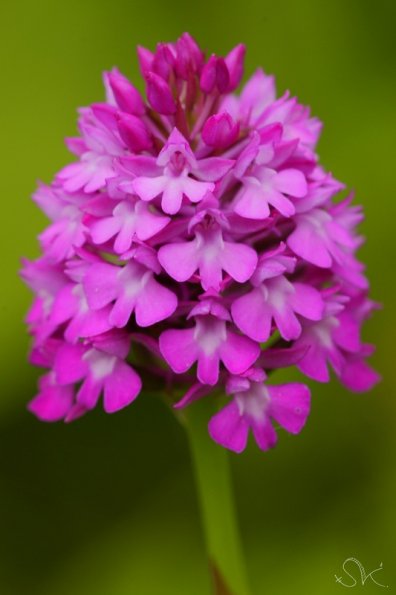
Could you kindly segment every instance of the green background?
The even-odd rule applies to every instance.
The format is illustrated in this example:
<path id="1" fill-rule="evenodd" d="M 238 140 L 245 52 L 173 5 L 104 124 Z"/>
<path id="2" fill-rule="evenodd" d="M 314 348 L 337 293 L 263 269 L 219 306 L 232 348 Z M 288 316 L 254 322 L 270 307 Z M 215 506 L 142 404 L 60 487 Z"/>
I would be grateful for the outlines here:
<path id="1" fill-rule="evenodd" d="M 152 48 L 158 40 L 172 40 L 188 29 L 208 51 L 224 53 L 241 40 L 248 45 L 246 73 L 261 64 L 267 72 L 276 74 L 280 93 L 289 88 L 326 123 L 318 151 L 325 166 L 357 192 L 357 201 L 364 205 L 367 220 L 362 227 L 368 241 L 360 255 L 367 263 L 374 297 L 386 306 L 367 325 L 365 338 L 379 345 L 373 360 L 384 380 L 370 395 L 351 395 L 334 380 L 329 386 L 315 385 L 312 412 L 307 427 L 298 438 L 281 433 L 278 448 L 264 455 L 251 445 L 244 455 L 231 457 L 247 563 L 254 595 L 337 594 L 346 590 L 333 579 L 348 556 L 356 556 L 369 572 L 383 562 L 384 570 L 376 575 L 378 581 L 396 589 L 395 457 L 394 342 L 395 310 L 395 90 L 395 3 L 369 0 L 218 2 L 69 0 L 65 2 L 3 0 L 0 11 L 1 75 L 1 142 L 2 196 L 0 466 L 0 594 L 9 595 L 208 595 L 209 582 L 187 443 L 182 430 L 158 398 L 146 394 L 125 411 L 110 417 L 98 410 L 72 425 L 43 425 L 25 411 L 26 403 L 34 395 L 37 372 L 27 365 L 28 337 L 22 320 L 31 296 L 17 277 L 20 256 L 37 256 L 36 237 L 46 221 L 29 199 L 38 178 L 49 182 L 53 174 L 70 159 L 61 139 L 75 133 L 76 107 L 102 99 L 101 71 L 116 65 L 135 80 L 138 72 L 134 46 L 138 43 Z M 382 592 L 381 588 L 368 583 L 352 592 Z"/>

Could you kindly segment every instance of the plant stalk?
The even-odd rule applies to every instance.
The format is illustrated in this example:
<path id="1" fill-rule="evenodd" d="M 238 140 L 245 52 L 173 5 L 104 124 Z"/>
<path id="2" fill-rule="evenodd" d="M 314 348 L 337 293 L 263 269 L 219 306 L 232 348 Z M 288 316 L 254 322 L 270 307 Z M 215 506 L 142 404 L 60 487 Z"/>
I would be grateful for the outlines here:
<path id="1" fill-rule="evenodd" d="M 213 412 L 213 400 L 208 396 L 189 406 L 185 419 L 185 424 L 189 438 L 204 528 L 210 569 L 212 577 L 214 595 L 249 595 L 240 539 L 237 523 L 232 484 L 229 456 L 227 450 L 212 441 L 207 430 L 208 420 Z"/>

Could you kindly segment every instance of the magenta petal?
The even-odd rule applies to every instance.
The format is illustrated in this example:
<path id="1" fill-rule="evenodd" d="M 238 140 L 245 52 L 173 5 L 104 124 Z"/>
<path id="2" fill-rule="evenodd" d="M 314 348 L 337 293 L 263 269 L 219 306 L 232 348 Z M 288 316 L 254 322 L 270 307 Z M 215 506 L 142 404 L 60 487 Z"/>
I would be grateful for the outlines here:
<path id="1" fill-rule="evenodd" d="M 136 301 L 135 315 L 137 324 L 142 327 L 150 326 L 171 316 L 175 311 L 177 307 L 177 296 L 171 291 L 157 282 L 152 276 L 148 281 L 141 293 L 137 296 Z"/>
<path id="2" fill-rule="evenodd" d="M 188 242 L 169 244 L 161 247 L 158 252 L 158 259 L 161 265 L 172 278 L 180 282 L 186 281 L 192 276 L 199 266 L 199 254 L 196 242 L 192 241 L 193 242 Z"/>
<path id="3" fill-rule="evenodd" d="M 252 276 L 257 264 L 257 254 L 253 248 L 245 245 L 228 242 L 224 242 L 224 248 L 221 255 L 221 263 L 224 270 L 234 279 L 240 283 L 244 283 Z"/>
<path id="4" fill-rule="evenodd" d="M 139 93 L 134 86 L 130 83 L 128 79 L 115 69 L 112 72 L 108 73 L 108 81 L 114 94 L 115 99 L 120 109 L 135 115 L 143 115 L 145 112 L 145 107 L 142 99 Z"/>
<path id="5" fill-rule="evenodd" d="M 244 417 L 240 415 L 238 407 L 234 400 L 210 419 L 208 426 L 210 437 L 216 442 L 222 446 L 237 453 L 241 453 L 246 447 L 249 430 L 248 424 Z"/>
<path id="6" fill-rule="evenodd" d="M 104 386 L 104 410 L 108 413 L 113 413 L 129 405 L 138 395 L 142 386 L 141 380 L 137 373 L 127 364 L 121 360 L 118 360 L 111 374 L 105 379 Z"/>
<path id="7" fill-rule="evenodd" d="M 159 347 L 164 358 L 173 370 L 175 372 L 180 374 L 186 372 L 198 358 L 199 352 L 194 337 L 194 329 L 176 330 L 169 329 L 161 334 L 159 340 Z"/>
<path id="8" fill-rule="evenodd" d="M 119 232 L 120 228 L 120 221 L 113 217 L 109 217 L 107 218 L 99 219 L 92 224 L 90 229 L 93 241 L 96 244 L 101 244 L 107 241 Z"/>
<path id="9" fill-rule="evenodd" d="M 144 203 L 139 203 L 136 207 L 137 216 L 136 233 L 140 240 L 145 241 L 158 233 L 167 226 L 171 218 L 154 213 L 149 210 L 149 206 Z"/>
<path id="10" fill-rule="evenodd" d="M 333 330 L 333 339 L 341 348 L 351 353 L 357 353 L 361 348 L 361 324 L 356 320 L 347 312 L 342 312 L 339 318 L 339 325 Z"/>
<path id="11" fill-rule="evenodd" d="M 167 179 L 164 175 L 152 178 L 148 177 L 140 177 L 136 178 L 133 182 L 133 187 L 136 193 L 142 200 L 149 201 L 153 200 L 157 196 L 163 192 L 166 187 Z"/>
<path id="12" fill-rule="evenodd" d="M 362 358 L 356 357 L 352 357 L 347 360 L 341 374 L 341 382 L 349 389 L 358 393 L 371 390 L 381 379 L 380 375 Z"/>
<path id="13" fill-rule="evenodd" d="M 52 375 L 48 374 L 40 379 L 40 390 L 38 394 L 28 405 L 28 410 L 38 417 L 41 421 L 54 422 L 65 418 L 73 403 L 73 395 L 74 391 L 72 386 L 60 386 L 53 383 Z"/>
<path id="14" fill-rule="evenodd" d="M 217 384 L 219 376 L 219 356 L 215 353 L 211 355 L 207 355 L 201 352 L 198 358 L 197 375 L 198 380 L 202 383 L 213 386 Z"/>
<path id="15" fill-rule="evenodd" d="M 295 207 L 293 203 L 285 196 L 281 193 L 273 189 L 269 191 L 265 192 L 265 200 L 279 211 L 282 215 L 286 217 L 290 217 L 295 214 Z"/>
<path id="16" fill-rule="evenodd" d="M 296 383 L 287 384 L 267 387 L 271 397 L 269 409 L 269 415 L 275 419 L 281 426 L 289 432 L 295 434 L 299 433 L 304 426 L 310 410 L 310 390 L 304 384 Z"/>
<path id="17" fill-rule="evenodd" d="M 88 270 L 83 279 L 83 288 L 90 308 L 96 310 L 105 306 L 115 299 L 118 293 L 117 284 L 117 279 L 118 271 L 117 267 L 109 264 L 99 263 L 97 264 L 93 264 Z"/>
<path id="18" fill-rule="evenodd" d="M 125 291 L 118 296 L 116 301 L 112 309 L 110 314 L 109 319 L 110 324 L 117 328 L 123 328 L 128 322 L 131 315 L 135 308 L 138 297 L 136 294 L 130 295 Z"/>
<path id="19" fill-rule="evenodd" d="M 255 289 L 244 296 L 236 299 L 233 303 L 231 309 L 232 316 L 235 323 L 240 330 L 256 341 L 263 342 L 267 341 L 270 335 L 272 314 L 270 309 L 266 305 L 260 289 Z"/>
<path id="20" fill-rule="evenodd" d="M 326 246 L 321 238 L 317 235 L 312 227 L 303 223 L 299 223 L 287 240 L 288 245 L 294 253 L 315 265 L 325 268 L 329 268 L 332 263 L 332 258 Z"/>
<path id="21" fill-rule="evenodd" d="M 260 347 L 257 343 L 246 337 L 237 334 L 231 331 L 227 331 L 227 339 L 219 348 L 220 359 L 222 360 L 226 368 L 233 374 L 240 374 L 246 371 L 257 359 L 260 353 Z"/>
<path id="22" fill-rule="evenodd" d="M 201 180 L 208 182 L 215 182 L 224 177 L 231 169 L 234 164 L 233 160 L 217 157 L 211 157 L 199 160 L 197 166 L 193 171 L 194 175 Z"/>
<path id="23" fill-rule="evenodd" d="M 304 197 L 307 193 L 307 183 L 304 175 L 299 171 L 295 169 L 285 169 L 278 173 L 275 179 L 275 188 L 281 192 L 290 195 L 294 197 L 300 198 Z"/>
<path id="24" fill-rule="evenodd" d="M 171 115 L 175 113 L 176 109 L 176 105 L 170 88 L 166 81 L 156 74 L 150 71 L 146 76 L 147 86 L 147 95 L 150 105 L 159 113 L 165 115 Z"/>
<path id="25" fill-rule="evenodd" d="M 97 405 L 103 386 L 103 379 L 97 381 L 90 373 L 85 379 L 76 395 L 76 399 L 78 403 L 88 410 L 93 409 Z"/>
<path id="26" fill-rule="evenodd" d="M 282 308 L 274 309 L 273 314 L 276 323 L 280 333 L 283 338 L 288 341 L 296 339 L 300 336 L 301 332 L 301 325 L 298 319 L 291 308 L 285 304 Z"/>
<path id="27" fill-rule="evenodd" d="M 195 203 L 201 201 L 205 196 L 208 192 L 212 192 L 215 186 L 213 182 L 208 182 L 198 181 L 188 177 L 183 182 L 183 190 L 184 194 L 188 197 L 191 202 Z"/>
<path id="28" fill-rule="evenodd" d="M 118 115 L 118 128 L 121 138 L 132 152 L 138 152 L 150 149 L 152 145 L 152 141 L 151 136 L 141 119 L 135 116 L 126 114 Z"/>
<path id="29" fill-rule="evenodd" d="M 234 209 L 235 212 L 242 217 L 259 220 L 269 218 L 270 210 L 267 201 L 260 186 L 251 184 L 247 184 L 238 196 Z"/>
<path id="30" fill-rule="evenodd" d="M 74 345 L 64 344 L 56 353 L 54 369 L 56 378 L 56 382 L 62 385 L 71 384 L 76 382 L 82 379 L 88 371 L 88 367 L 83 358 L 86 350 L 83 345 Z"/>
<path id="31" fill-rule="evenodd" d="M 294 293 L 289 296 L 289 302 L 295 312 L 310 320 L 318 321 L 322 318 L 324 309 L 324 302 L 319 292 L 314 288 L 306 284 L 300 283 L 293 283 Z"/>
<path id="32" fill-rule="evenodd" d="M 69 324 L 65 332 L 65 339 L 72 342 L 76 342 L 79 338 L 92 337 L 103 333 L 111 329 L 111 325 L 109 321 L 109 316 L 111 308 L 112 307 L 108 306 L 100 310 L 85 312 L 74 318 Z"/>
<path id="33" fill-rule="evenodd" d="M 309 377 L 320 382 L 328 382 L 330 378 L 325 351 L 319 346 L 315 344 L 310 344 L 308 350 L 302 359 L 298 362 L 297 367 L 305 374 Z"/>
<path id="34" fill-rule="evenodd" d="M 244 59 L 246 51 L 246 48 L 244 44 L 239 44 L 234 48 L 232 49 L 226 57 L 225 61 L 229 74 L 229 83 L 227 89 L 228 92 L 234 91 L 239 84 L 242 78 L 244 69 Z"/>
<path id="35" fill-rule="evenodd" d="M 231 116 L 226 112 L 216 114 L 209 117 L 204 126 L 202 132 L 202 138 L 207 145 L 217 149 L 223 149 L 232 144 L 238 136 L 239 132 L 239 125 L 234 122 Z"/>
<path id="36" fill-rule="evenodd" d="M 272 448 L 276 445 L 277 441 L 277 435 L 271 423 L 267 417 L 264 417 L 264 419 L 259 421 L 255 420 L 252 420 L 251 424 L 254 437 L 257 444 L 262 451 L 265 451 Z"/>

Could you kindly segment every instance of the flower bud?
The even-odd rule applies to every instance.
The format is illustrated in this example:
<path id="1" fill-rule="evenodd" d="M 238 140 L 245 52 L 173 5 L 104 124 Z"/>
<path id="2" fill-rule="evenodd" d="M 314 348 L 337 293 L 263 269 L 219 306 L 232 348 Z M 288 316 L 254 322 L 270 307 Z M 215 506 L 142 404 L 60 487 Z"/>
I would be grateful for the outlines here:
<path id="1" fill-rule="evenodd" d="M 129 113 L 136 115 L 143 115 L 145 111 L 145 107 L 142 99 L 137 89 L 120 73 L 115 69 L 108 74 L 109 83 L 114 95 L 116 102 L 120 109 Z"/>
<path id="2" fill-rule="evenodd" d="M 210 117 L 206 122 L 202 131 L 202 138 L 207 145 L 217 149 L 222 149 L 227 147 L 234 143 L 238 136 L 239 132 L 239 124 L 234 122 L 229 113 L 225 112 L 224 113 L 216 114 Z"/>
<path id="3" fill-rule="evenodd" d="M 246 51 L 246 47 L 242 44 L 239 44 L 229 53 L 225 59 L 229 75 L 229 83 L 227 91 L 230 92 L 237 88 L 241 80 L 243 75 L 244 65 L 244 59 Z"/>
<path id="4" fill-rule="evenodd" d="M 168 83 L 158 75 L 152 72 L 149 72 L 146 77 L 147 85 L 147 94 L 148 100 L 152 108 L 160 114 L 165 115 L 173 115 L 176 111 L 176 104 L 174 100 Z"/>
<path id="5" fill-rule="evenodd" d="M 152 140 L 148 131 L 142 120 L 134 116 L 127 114 L 122 114 L 118 116 L 118 129 L 122 139 L 130 150 L 134 152 L 137 152 L 150 149 L 152 145 Z"/>

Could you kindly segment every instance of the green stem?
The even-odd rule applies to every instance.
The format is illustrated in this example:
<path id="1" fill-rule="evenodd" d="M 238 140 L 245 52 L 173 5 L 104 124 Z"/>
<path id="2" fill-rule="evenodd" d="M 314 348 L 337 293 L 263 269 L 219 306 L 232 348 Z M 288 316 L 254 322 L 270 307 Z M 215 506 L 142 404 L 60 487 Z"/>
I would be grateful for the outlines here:
<path id="1" fill-rule="evenodd" d="M 228 453 L 225 449 L 215 443 L 210 439 L 207 429 L 208 420 L 213 412 L 213 402 L 210 397 L 206 397 L 188 408 L 185 420 L 191 448 L 204 527 L 210 568 L 212 576 L 215 595 L 249 595 L 237 523 Z"/>

